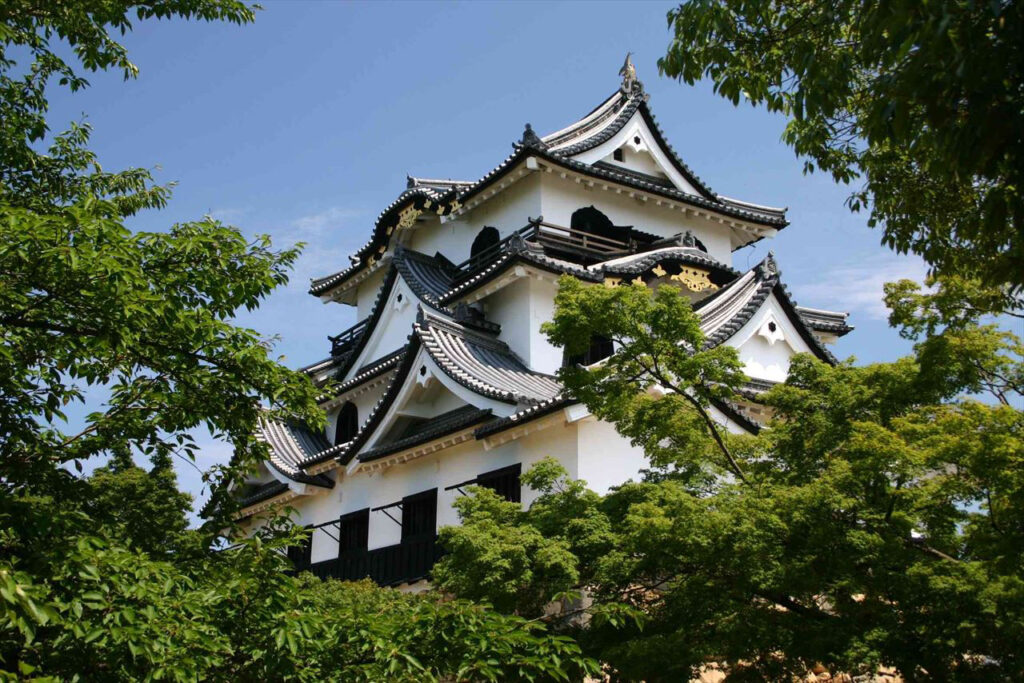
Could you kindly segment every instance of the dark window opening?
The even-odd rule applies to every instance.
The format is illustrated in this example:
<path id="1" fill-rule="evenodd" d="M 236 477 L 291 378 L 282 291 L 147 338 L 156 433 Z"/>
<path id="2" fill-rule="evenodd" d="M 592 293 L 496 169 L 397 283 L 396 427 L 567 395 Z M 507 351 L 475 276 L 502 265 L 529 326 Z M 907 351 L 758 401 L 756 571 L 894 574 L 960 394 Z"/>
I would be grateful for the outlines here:
<path id="1" fill-rule="evenodd" d="M 486 226 L 478 233 L 471 246 L 470 257 L 475 268 L 481 265 L 490 257 L 496 253 L 496 248 L 500 241 L 500 236 L 497 228 Z"/>
<path id="2" fill-rule="evenodd" d="M 336 425 L 334 445 L 345 443 L 349 441 L 356 435 L 359 426 L 358 421 L 358 411 L 354 403 L 350 402 L 346 402 L 339 412 Z"/>
<path id="3" fill-rule="evenodd" d="M 432 538 L 436 535 L 437 499 L 437 488 L 402 498 L 402 542 Z"/>
<path id="4" fill-rule="evenodd" d="M 616 229 L 611 220 L 604 214 L 593 206 L 577 209 L 571 216 L 570 223 L 570 229 L 613 239 L 624 240 L 628 238 L 628 229 L 624 232 L 620 229 Z"/>
<path id="5" fill-rule="evenodd" d="M 367 508 L 341 516 L 338 523 L 339 557 L 350 555 L 366 551 L 368 547 L 368 535 L 369 509 Z"/>
<path id="6" fill-rule="evenodd" d="M 769 331 L 774 333 L 777 329 L 777 327 L 776 323 L 772 321 L 768 325 Z"/>
<path id="7" fill-rule="evenodd" d="M 624 151 L 621 148 L 614 150 L 613 155 L 614 160 L 620 162 L 624 161 Z"/>
<path id="8" fill-rule="evenodd" d="M 477 485 L 490 489 L 510 502 L 521 503 L 521 485 L 520 481 L 521 465 L 517 464 L 512 466 L 495 470 L 479 475 L 476 481 Z"/>
<path id="9" fill-rule="evenodd" d="M 287 557 L 292 564 L 296 572 L 307 570 L 311 564 L 312 534 L 311 531 L 300 544 L 287 547 Z M 310 529 L 308 525 L 306 529 L 308 533 Z"/>
<path id="10" fill-rule="evenodd" d="M 591 365 L 612 355 L 614 348 L 613 342 L 609 339 L 600 335 L 594 335 L 591 339 L 590 345 L 588 349 L 584 354 L 571 356 L 566 354 L 562 363 L 567 366 L 579 365 Z"/>

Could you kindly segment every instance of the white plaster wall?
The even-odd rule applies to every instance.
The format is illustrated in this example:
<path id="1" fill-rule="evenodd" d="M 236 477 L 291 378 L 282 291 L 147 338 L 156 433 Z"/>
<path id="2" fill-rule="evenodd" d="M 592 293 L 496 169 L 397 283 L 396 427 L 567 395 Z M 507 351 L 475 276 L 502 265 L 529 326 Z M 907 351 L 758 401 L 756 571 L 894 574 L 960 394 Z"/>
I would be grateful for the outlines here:
<path id="1" fill-rule="evenodd" d="M 488 319 L 501 325 L 500 339 L 504 342 L 529 365 L 533 341 L 531 335 L 532 325 L 530 279 L 525 276 L 511 283 L 484 300 L 484 311 Z"/>
<path id="2" fill-rule="evenodd" d="M 363 366 L 403 347 L 412 331 L 418 310 L 418 299 L 402 278 L 398 276 L 384 304 L 384 309 L 378 322 L 371 332 L 370 337 L 351 369 L 344 379 L 349 379 Z"/>
<path id="3" fill-rule="evenodd" d="M 639 473 L 641 469 L 648 467 L 649 463 L 642 449 L 631 444 L 628 439 L 620 435 L 610 423 L 589 417 L 579 423 L 578 433 L 579 437 L 578 455 L 579 465 L 578 478 L 587 482 L 589 488 L 601 494 L 607 493 L 612 487 L 619 485 L 630 479 L 639 480 Z"/>
<path id="4" fill-rule="evenodd" d="M 623 161 L 617 161 L 611 153 L 600 160 L 606 163 L 661 178 L 666 179 L 669 178 L 662 168 L 652 157 L 647 151 L 635 151 L 628 147 L 623 147 Z"/>
<path id="5" fill-rule="evenodd" d="M 444 491 L 445 487 L 472 479 L 483 473 L 521 462 L 524 471 L 540 459 L 551 455 L 564 465 L 573 477 L 578 476 L 577 455 L 577 425 L 560 423 L 489 450 L 485 449 L 483 442 L 474 440 L 373 473 L 359 473 L 342 477 L 333 489 L 325 494 L 298 498 L 291 503 L 297 512 L 295 519 L 297 523 L 314 525 L 333 520 L 346 513 L 398 502 L 404 497 L 438 487 L 438 527 L 460 523 L 452 503 L 459 494 L 456 490 Z M 369 549 L 377 548 L 401 542 L 400 526 L 381 512 L 371 512 L 369 524 Z M 316 562 L 337 557 L 337 543 L 322 531 L 316 531 L 313 538 L 312 561 Z M 523 494 L 524 505 L 530 504 L 538 494 L 524 487 Z M 401 520 L 401 512 L 396 508 L 388 510 L 396 519 Z"/>
<path id="6" fill-rule="evenodd" d="M 642 201 L 614 191 L 601 189 L 600 183 L 591 188 L 584 183 L 577 183 L 571 178 L 561 178 L 556 172 L 543 174 L 542 187 L 542 212 L 546 222 L 569 227 L 572 213 L 581 208 L 592 205 L 606 215 L 616 225 L 631 225 L 639 230 L 664 237 L 668 237 L 690 230 L 706 247 L 710 256 L 727 265 L 732 263 L 732 254 L 729 227 L 681 213 L 678 209 L 670 209 L 666 206 L 657 206 L 654 200 Z"/>
<path id="7" fill-rule="evenodd" d="M 359 285 L 356 292 L 357 308 L 357 322 L 362 320 L 370 314 L 378 292 L 384 280 L 389 267 L 382 267 L 365 281 Z"/>
<path id="8" fill-rule="evenodd" d="M 472 242 L 484 226 L 496 227 L 502 239 L 515 231 L 526 226 L 530 217 L 536 217 L 541 214 L 540 183 L 536 173 L 524 177 L 509 187 L 465 214 L 443 223 L 431 224 L 419 227 L 411 233 L 407 247 L 431 255 L 438 251 L 454 263 L 459 263 L 469 258 Z"/>
<path id="9" fill-rule="evenodd" d="M 530 347 L 528 364 L 535 371 L 554 375 L 561 366 L 563 353 L 562 349 L 550 343 L 545 334 L 541 332 L 541 325 L 551 320 L 554 314 L 554 298 L 558 290 L 557 282 L 547 279 L 530 279 Z"/>
<path id="10" fill-rule="evenodd" d="M 784 381 L 787 377 L 791 359 L 794 354 L 800 352 L 810 352 L 811 350 L 789 319 L 775 297 L 771 294 L 765 303 L 737 333 L 732 336 L 726 343 L 737 348 L 746 374 L 753 378 L 779 382 Z M 773 343 L 759 333 L 771 321 L 776 322 L 778 338 Z"/>

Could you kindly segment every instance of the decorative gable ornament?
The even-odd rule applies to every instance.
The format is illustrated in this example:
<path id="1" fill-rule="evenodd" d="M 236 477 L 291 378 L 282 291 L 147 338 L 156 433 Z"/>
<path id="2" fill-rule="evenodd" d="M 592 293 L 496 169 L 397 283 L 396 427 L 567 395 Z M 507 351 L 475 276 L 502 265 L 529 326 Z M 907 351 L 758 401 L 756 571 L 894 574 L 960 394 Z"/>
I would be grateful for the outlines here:
<path id="1" fill-rule="evenodd" d="M 759 335 L 768 341 L 769 345 L 773 345 L 778 341 L 787 341 L 780 325 L 773 315 L 768 315 L 762 324 L 757 333 Z"/>

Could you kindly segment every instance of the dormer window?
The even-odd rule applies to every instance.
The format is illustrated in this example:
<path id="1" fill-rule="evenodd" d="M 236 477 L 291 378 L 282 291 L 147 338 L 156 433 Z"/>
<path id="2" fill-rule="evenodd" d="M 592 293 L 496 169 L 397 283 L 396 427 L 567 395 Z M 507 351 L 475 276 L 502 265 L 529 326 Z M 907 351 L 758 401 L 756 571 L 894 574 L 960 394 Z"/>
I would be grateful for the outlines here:
<path id="1" fill-rule="evenodd" d="M 349 442 L 356 435 L 359 426 L 358 419 L 358 411 L 354 403 L 350 402 L 345 403 L 339 412 L 336 425 L 334 445 L 336 445 Z"/>
<path id="2" fill-rule="evenodd" d="M 625 158 L 624 150 L 620 148 L 613 151 L 613 160 L 620 162 L 624 162 Z"/>

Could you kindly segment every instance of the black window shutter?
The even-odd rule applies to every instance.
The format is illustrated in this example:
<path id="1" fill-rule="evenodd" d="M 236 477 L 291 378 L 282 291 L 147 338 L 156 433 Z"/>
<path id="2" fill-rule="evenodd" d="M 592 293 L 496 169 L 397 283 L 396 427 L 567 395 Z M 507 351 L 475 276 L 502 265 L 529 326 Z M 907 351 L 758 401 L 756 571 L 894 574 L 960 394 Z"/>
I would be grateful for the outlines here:
<path id="1" fill-rule="evenodd" d="M 437 488 L 402 498 L 402 541 L 426 538 L 432 538 L 436 533 L 437 503 Z"/>
<path id="2" fill-rule="evenodd" d="M 510 502 L 521 502 L 521 485 L 520 481 L 521 463 L 512 466 L 506 467 L 479 475 L 476 482 L 479 485 L 490 489 Z"/>
<path id="3" fill-rule="evenodd" d="M 338 523 L 339 539 L 339 556 L 348 555 L 366 551 L 368 546 L 368 535 L 369 509 L 367 508 L 341 516 Z"/>

